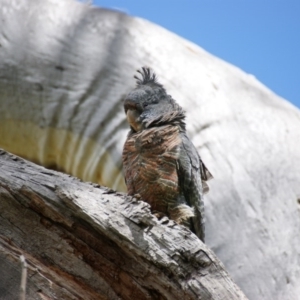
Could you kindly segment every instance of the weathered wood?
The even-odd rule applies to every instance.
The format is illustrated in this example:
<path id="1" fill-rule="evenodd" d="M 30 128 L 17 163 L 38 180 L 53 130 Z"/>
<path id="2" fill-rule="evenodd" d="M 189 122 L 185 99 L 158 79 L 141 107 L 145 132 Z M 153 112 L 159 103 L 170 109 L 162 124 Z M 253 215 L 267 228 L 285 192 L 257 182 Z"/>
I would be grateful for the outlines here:
<path id="1" fill-rule="evenodd" d="M 299 216 L 300 180 L 300 110 L 272 92 L 252 76 L 208 53 L 196 45 L 150 22 L 118 12 L 85 5 L 75 0 L 0 0 L 0 147 L 6 150 L 48 167 L 53 167 L 83 179 L 121 190 L 125 188 L 121 168 L 121 153 L 128 129 L 122 104 L 125 94 L 134 87 L 135 81 L 132 77 L 136 69 L 144 65 L 152 67 L 167 90 L 187 112 L 187 131 L 215 179 L 210 182 L 210 193 L 205 197 L 206 223 L 206 242 L 222 261 L 236 282 L 251 300 L 267 300 L 298 299 L 300 294 L 300 258 L 298 254 L 300 247 L 300 220 Z"/>
<path id="2" fill-rule="evenodd" d="M 14 299 L 19 293 L 21 266 L 19 260 L 21 254 L 25 256 L 28 266 L 28 299 L 199 299 L 245 299 L 244 295 L 232 281 L 221 263 L 210 249 L 187 229 L 166 218 L 159 220 L 150 213 L 148 204 L 121 193 L 89 183 L 85 183 L 73 177 L 41 167 L 5 152 L 0 151 L 0 264 L 0 292 L 8 299 Z M 7 285 L 8 278 L 12 279 L 13 284 Z"/>

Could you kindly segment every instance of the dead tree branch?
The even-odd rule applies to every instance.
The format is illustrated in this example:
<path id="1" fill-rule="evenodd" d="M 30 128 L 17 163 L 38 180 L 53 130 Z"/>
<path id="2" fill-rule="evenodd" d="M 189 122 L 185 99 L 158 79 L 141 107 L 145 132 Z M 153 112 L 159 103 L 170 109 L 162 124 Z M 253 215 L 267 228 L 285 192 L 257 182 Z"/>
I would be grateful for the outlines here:
<path id="1" fill-rule="evenodd" d="M 2 267 L 0 274 L 0 289 L 8 298 L 18 293 L 16 285 L 6 285 L 7 278 L 15 278 L 20 267 L 18 258 L 22 254 L 26 259 L 28 267 L 28 280 L 27 293 L 31 299 L 96 299 L 245 299 L 244 295 L 232 281 L 221 263 L 210 249 L 188 230 L 165 218 L 159 221 L 151 213 L 146 203 L 97 185 L 83 182 L 70 176 L 41 167 L 1 150 L 0 155 L 0 259 Z"/>

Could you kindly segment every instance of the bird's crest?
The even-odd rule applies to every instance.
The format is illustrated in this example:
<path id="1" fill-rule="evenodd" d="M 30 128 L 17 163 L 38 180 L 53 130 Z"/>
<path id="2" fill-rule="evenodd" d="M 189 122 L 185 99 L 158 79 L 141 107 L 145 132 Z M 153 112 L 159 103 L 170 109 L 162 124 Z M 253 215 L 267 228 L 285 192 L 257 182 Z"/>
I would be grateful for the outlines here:
<path id="1" fill-rule="evenodd" d="M 162 87 L 162 85 L 157 82 L 157 77 L 155 73 L 148 67 L 143 67 L 140 69 L 136 71 L 141 74 L 142 78 L 139 78 L 139 77 L 135 75 L 134 78 L 138 80 L 136 82 L 138 86 L 142 85 L 153 84 Z"/>

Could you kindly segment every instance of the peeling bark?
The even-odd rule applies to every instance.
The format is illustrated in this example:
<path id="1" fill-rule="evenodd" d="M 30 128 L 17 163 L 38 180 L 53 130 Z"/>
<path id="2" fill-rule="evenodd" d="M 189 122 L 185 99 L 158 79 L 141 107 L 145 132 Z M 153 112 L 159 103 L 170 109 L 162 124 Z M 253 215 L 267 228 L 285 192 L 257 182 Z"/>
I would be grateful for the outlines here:
<path id="1" fill-rule="evenodd" d="M 1 150 L 0 155 L 0 265 L 0 288 L 2 299 L 18 299 L 21 275 L 20 254 L 26 257 L 28 273 L 27 294 L 28 299 L 202 299 L 245 299 L 244 295 L 231 279 L 221 263 L 212 251 L 187 229 L 166 218 L 159 220 L 151 214 L 147 203 L 98 185 L 83 182 L 68 175 L 46 169 Z"/>

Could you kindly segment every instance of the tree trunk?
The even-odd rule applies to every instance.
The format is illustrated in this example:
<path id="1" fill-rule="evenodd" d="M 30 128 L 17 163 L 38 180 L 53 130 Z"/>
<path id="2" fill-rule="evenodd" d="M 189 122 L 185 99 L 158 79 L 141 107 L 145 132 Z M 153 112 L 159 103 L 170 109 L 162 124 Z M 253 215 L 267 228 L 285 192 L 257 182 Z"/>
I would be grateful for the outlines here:
<path id="1" fill-rule="evenodd" d="M 121 160 L 122 147 L 129 129 L 122 104 L 123 97 L 136 85 L 133 76 L 136 69 L 145 65 L 153 68 L 167 91 L 186 111 L 187 131 L 205 163 L 214 176 L 210 183 L 210 193 L 205 196 L 206 224 L 206 243 L 222 261 L 231 275 L 250 300 L 269 300 L 298 299 L 300 294 L 300 237 L 299 201 L 300 197 L 300 113 L 298 109 L 272 92 L 252 76 L 208 53 L 196 45 L 150 22 L 115 11 L 90 6 L 74 0 L 0 0 L 0 148 L 47 167 L 62 170 L 85 181 L 91 181 L 125 192 Z"/>
<path id="2" fill-rule="evenodd" d="M 24 255 L 28 265 L 28 299 L 246 299 L 243 294 L 230 278 L 223 266 L 212 251 L 187 229 L 166 218 L 159 220 L 150 213 L 149 206 L 144 202 L 95 184 L 81 182 L 80 180 L 58 172 L 48 170 L 3 151 L 0 151 L 0 212 L 0 260 L 1 264 L 0 281 L 1 299 L 15 299 L 19 293 L 21 268 L 19 256 Z"/>

